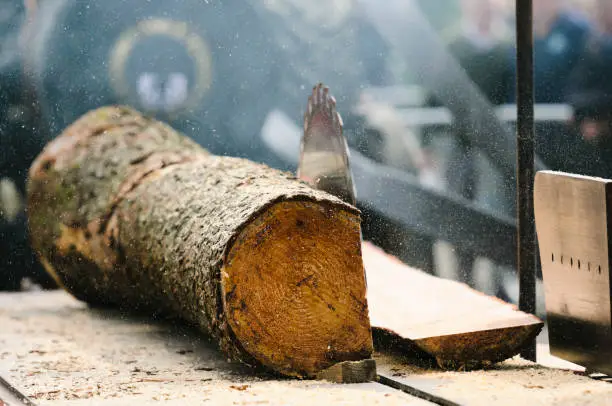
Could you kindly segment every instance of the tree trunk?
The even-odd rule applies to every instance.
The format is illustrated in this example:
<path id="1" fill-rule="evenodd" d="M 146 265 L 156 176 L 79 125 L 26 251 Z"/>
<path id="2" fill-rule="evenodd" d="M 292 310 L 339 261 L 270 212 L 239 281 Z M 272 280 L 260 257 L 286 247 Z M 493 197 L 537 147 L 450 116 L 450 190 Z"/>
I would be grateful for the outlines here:
<path id="1" fill-rule="evenodd" d="M 328 194 L 313 189 L 288 174 L 243 159 L 214 156 L 168 126 L 124 107 L 104 107 L 84 115 L 49 144 L 30 167 L 28 186 L 28 212 L 32 244 L 48 272 L 74 296 L 93 305 L 107 305 L 179 316 L 215 339 L 230 359 L 264 366 L 287 376 L 311 377 L 338 362 L 369 358 L 372 348 L 360 238 L 360 214 L 357 209 Z"/>

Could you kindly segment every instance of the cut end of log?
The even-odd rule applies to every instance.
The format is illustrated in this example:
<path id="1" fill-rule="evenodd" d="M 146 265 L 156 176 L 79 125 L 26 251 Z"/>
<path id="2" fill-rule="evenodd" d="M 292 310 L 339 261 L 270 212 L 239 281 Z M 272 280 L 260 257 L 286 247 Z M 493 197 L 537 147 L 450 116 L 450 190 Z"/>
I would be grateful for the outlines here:
<path id="1" fill-rule="evenodd" d="M 253 354 L 260 362 L 284 373 L 313 377 L 319 372 L 339 362 L 361 360 L 369 357 L 373 349 L 366 297 L 366 288 L 361 255 L 359 218 L 353 213 L 331 208 L 314 201 L 283 201 L 270 206 L 239 233 L 228 253 L 222 273 L 222 290 L 224 310 L 231 329 L 247 352 Z"/>

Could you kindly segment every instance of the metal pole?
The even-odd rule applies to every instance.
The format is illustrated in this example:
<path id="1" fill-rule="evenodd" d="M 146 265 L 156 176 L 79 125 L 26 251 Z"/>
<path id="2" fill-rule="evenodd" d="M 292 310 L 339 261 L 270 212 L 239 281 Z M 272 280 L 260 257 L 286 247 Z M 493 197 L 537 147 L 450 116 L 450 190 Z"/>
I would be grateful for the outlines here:
<path id="1" fill-rule="evenodd" d="M 516 34 L 517 42 L 516 46 L 517 68 L 517 199 L 518 243 L 517 258 L 519 281 L 519 310 L 534 314 L 536 310 L 536 294 L 535 290 L 536 274 L 536 241 L 534 215 L 533 190 L 534 174 L 534 146 L 535 142 L 534 119 L 533 59 L 532 0 L 516 0 Z M 521 354 L 523 358 L 533 361 L 537 360 L 535 338 Z"/>

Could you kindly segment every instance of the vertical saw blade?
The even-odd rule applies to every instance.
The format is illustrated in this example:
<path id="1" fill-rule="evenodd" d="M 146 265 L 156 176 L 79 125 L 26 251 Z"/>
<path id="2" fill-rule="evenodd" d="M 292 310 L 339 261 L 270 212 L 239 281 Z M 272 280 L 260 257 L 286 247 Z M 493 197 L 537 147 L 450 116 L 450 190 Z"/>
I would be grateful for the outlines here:
<path id="1" fill-rule="evenodd" d="M 352 205 L 356 204 L 355 190 L 349 163 L 349 154 L 348 145 L 343 134 L 343 123 L 340 115 L 336 109 L 336 101 L 329 91 L 328 87 L 319 82 L 313 89 L 308 99 L 308 104 L 304 116 L 304 131 L 300 148 L 300 157 L 297 174 L 298 178 L 308 183 L 313 187 L 327 192 Z"/>

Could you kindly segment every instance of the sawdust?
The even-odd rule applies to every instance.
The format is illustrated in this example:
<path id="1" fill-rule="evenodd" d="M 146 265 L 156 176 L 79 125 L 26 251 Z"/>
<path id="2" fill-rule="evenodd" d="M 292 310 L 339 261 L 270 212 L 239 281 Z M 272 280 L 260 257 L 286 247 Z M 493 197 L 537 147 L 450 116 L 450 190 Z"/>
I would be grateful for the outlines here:
<path id="1" fill-rule="evenodd" d="M 429 403 L 376 383 L 341 385 L 318 381 L 277 380 L 226 362 L 218 351 L 194 331 L 165 323 L 123 316 L 115 312 L 90 309 L 63 292 L 0 293 L 0 374 L 41 405 L 88 405 L 102 403 L 112 405 L 198 405 L 274 405 L 278 404 L 309 405 L 347 404 L 424 405 Z M 547 368 L 516 358 L 497 365 L 486 371 L 446 372 L 418 368 L 407 360 L 376 354 L 378 371 L 414 387 L 461 404 L 478 405 L 612 405 L 612 384 L 593 380 L 576 371 Z"/>
<path id="2" fill-rule="evenodd" d="M 409 385 L 461 404 L 477 405 L 515 405 L 519 404 L 530 405 L 594 405 L 603 406 L 612 405 L 612 384 L 594 380 L 578 372 L 562 369 L 553 369 L 536 364 L 517 357 L 493 366 L 489 369 L 469 372 L 447 372 L 421 369 L 405 360 L 378 354 L 379 373 L 391 375 L 396 379 Z"/>
<path id="3" fill-rule="evenodd" d="M 40 405 L 86 405 L 103 403 L 113 405 L 199 405 L 258 405 L 290 404 L 294 405 L 341 404 L 427 405 L 424 401 L 376 383 L 341 385 L 318 381 L 277 380 L 273 377 L 247 370 L 242 366 L 228 363 L 208 341 L 192 330 L 171 324 L 124 316 L 113 311 L 90 309 L 63 292 L 43 292 L 0 294 L 0 374 Z"/>

